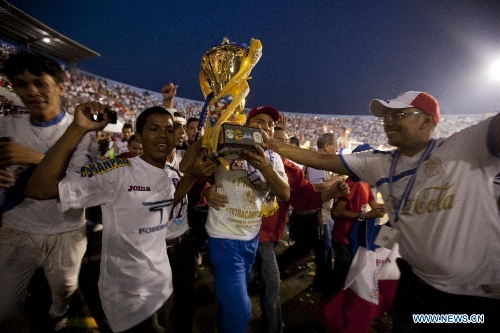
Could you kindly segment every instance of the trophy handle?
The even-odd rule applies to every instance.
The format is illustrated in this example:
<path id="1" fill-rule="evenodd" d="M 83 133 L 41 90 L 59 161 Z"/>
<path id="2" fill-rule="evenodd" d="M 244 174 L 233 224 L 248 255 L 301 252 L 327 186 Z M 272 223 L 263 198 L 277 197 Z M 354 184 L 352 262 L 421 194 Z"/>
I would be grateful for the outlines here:
<path id="1" fill-rule="evenodd" d="M 203 72 L 204 71 L 200 71 L 199 76 L 200 87 L 205 98 L 212 92 L 211 89 L 210 85 Z"/>

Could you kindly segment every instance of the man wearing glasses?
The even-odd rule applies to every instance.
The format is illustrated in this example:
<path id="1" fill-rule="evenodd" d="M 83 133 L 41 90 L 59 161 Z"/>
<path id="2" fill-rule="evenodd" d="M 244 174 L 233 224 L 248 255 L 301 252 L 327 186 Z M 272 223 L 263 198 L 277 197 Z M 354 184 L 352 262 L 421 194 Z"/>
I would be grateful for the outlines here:
<path id="1" fill-rule="evenodd" d="M 409 91 L 391 100 L 371 100 L 369 112 L 382 119 L 389 144 L 398 148 L 391 151 L 374 150 L 351 155 L 326 155 L 285 144 L 264 135 L 266 146 L 284 157 L 309 166 L 348 175 L 376 187 L 383 195 L 390 218 L 391 234 L 399 234 L 399 242 L 402 259 L 399 263 L 401 274 L 394 306 L 394 332 L 430 330 L 444 331 L 443 325 L 414 323 L 412 314 L 464 314 L 458 323 L 444 325 L 449 330 L 489 331 L 500 326 L 500 241 L 500 225 L 498 221 L 498 208 L 494 194 L 493 181 L 500 168 L 500 114 L 496 115 L 446 138 L 433 139 L 432 134 L 440 119 L 440 112 L 437 100 L 428 93 Z M 484 323 L 471 324 L 471 315 L 483 315 Z"/>

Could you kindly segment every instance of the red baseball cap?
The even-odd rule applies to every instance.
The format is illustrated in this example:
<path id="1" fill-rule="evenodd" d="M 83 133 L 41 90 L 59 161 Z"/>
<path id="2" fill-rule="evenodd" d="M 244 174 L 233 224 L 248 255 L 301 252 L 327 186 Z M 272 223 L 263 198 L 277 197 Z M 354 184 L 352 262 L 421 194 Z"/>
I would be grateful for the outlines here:
<path id="1" fill-rule="evenodd" d="M 397 97 L 391 100 L 387 100 L 375 99 L 371 101 L 369 107 L 371 114 L 377 117 L 383 117 L 387 114 L 388 110 L 395 109 L 401 109 L 414 107 L 425 113 L 432 115 L 435 124 L 438 124 L 440 117 L 440 108 L 438 102 L 435 97 L 425 92 L 413 91 L 409 91 L 401 94 Z"/>
<path id="2" fill-rule="evenodd" d="M 247 116 L 247 121 L 258 114 L 263 113 L 269 114 L 268 115 L 274 120 L 272 121 L 277 122 L 279 119 L 279 111 L 275 108 L 271 106 L 261 106 L 254 108 L 249 112 Z"/>

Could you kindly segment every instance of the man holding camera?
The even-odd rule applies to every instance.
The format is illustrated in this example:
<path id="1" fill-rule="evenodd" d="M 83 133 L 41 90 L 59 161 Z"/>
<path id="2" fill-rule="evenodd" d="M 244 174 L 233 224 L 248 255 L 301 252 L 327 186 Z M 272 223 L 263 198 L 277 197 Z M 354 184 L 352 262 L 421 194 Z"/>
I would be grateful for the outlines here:
<path id="1" fill-rule="evenodd" d="M 28 110 L 28 114 L 14 115 L 0 119 L 0 133 L 10 141 L 0 143 L 0 186 L 8 189 L 4 205 L 0 231 L 0 294 L 2 298 L 0 305 L 0 332 L 23 332 L 29 329 L 24 314 L 24 301 L 29 283 L 37 268 L 43 269 L 51 290 L 52 304 L 49 311 L 55 331 L 61 331 L 67 327 L 66 315 L 71 297 L 77 288 L 81 260 L 86 250 L 86 239 L 84 209 L 76 209 L 61 213 L 58 209 L 56 200 L 35 200 L 24 197 L 24 189 L 31 173 L 47 152 L 62 135 L 74 118 L 61 109 L 60 98 L 65 92 L 63 81 L 63 70 L 57 62 L 37 54 L 22 52 L 11 56 L 4 64 L 4 72 L 12 84 L 14 89 Z M 74 152 L 69 169 L 92 162 L 97 152 L 97 141 L 94 133 L 88 133 Z"/>

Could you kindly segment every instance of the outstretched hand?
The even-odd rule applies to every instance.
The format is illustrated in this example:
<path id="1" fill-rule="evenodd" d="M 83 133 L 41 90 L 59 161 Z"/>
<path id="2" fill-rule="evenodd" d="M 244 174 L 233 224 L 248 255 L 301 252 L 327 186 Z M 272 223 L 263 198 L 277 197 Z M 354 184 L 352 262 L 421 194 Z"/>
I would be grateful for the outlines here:
<path id="1" fill-rule="evenodd" d="M 278 126 L 286 130 L 288 126 L 287 118 L 283 113 L 279 113 L 279 118 L 275 125 L 276 126 Z"/>
<path id="2" fill-rule="evenodd" d="M 335 198 L 343 197 L 349 195 L 350 189 L 348 185 L 340 176 L 336 176 L 324 182 L 327 187 L 321 191 L 322 200 L 325 201 Z"/>
<path id="3" fill-rule="evenodd" d="M 332 184 L 329 190 L 330 191 L 333 198 L 337 198 L 349 195 L 350 191 L 349 185 L 344 181 L 344 180 L 340 179 L 338 180 Z"/>
<path id="4" fill-rule="evenodd" d="M 277 152 L 279 152 L 278 148 L 281 142 L 272 138 L 266 131 L 261 130 L 261 134 L 263 139 L 263 145 L 267 148 Z"/>

